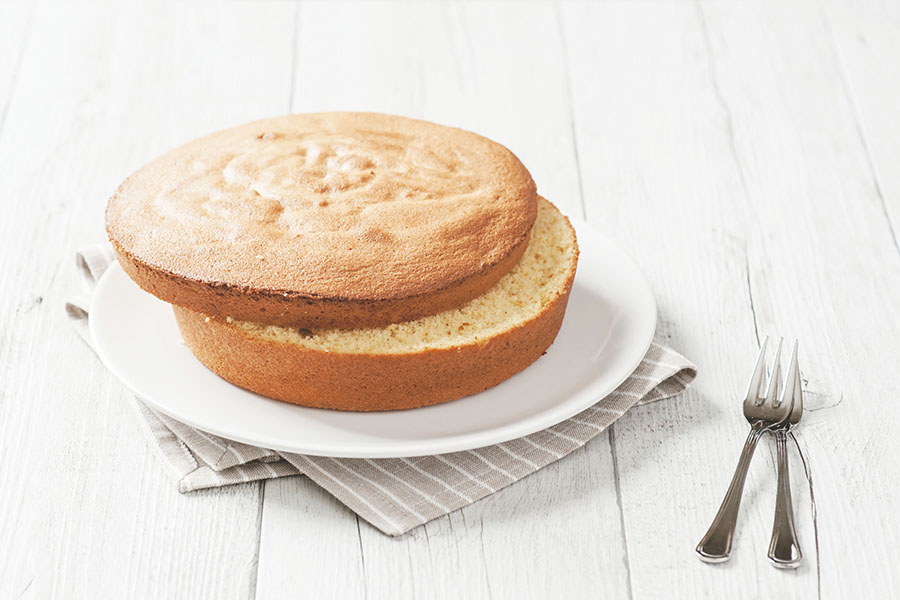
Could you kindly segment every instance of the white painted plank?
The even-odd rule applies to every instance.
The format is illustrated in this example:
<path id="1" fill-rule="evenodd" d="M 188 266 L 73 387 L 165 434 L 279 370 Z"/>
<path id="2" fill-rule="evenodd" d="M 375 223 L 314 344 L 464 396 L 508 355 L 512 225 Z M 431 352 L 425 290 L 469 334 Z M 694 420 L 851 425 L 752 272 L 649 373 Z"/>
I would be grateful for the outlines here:
<path id="1" fill-rule="evenodd" d="M 618 535 L 619 527 L 613 472 L 607 439 L 603 437 L 573 455 L 479 502 L 426 525 L 399 539 L 387 538 L 363 523 L 363 551 L 366 567 L 366 591 L 369 598 L 416 597 L 445 598 L 496 597 L 500 598 L 591 597 L 599 590 L 614 590 L 615 594 L 627 595 L 623 545 Z"/>
<path id="2" fill-rule="evenodd" d="M 900 4 L 847 3 L 832 4 L 827 12 L 827 22 L 833 36 L 842 79 L 851 103 L 874 177 L 878 185 L 878 193 L 890 218 L 895 239 L 900 228 L 900 158 L 900 80 Z"/>
<path id="3" fill-rule="evenodd" d="M 256 598 L 277 597 L 273 590 L 278 590 L 282 597 L 335 598 L 359 598 L 365 596 L 365 572 L 368 567 L 364 561 L 356 515 L 333 497 L 307 478 L 301 476 L 268 481 L 265 490 L 256 592 Z"/>
<path id="4" fill-rule="evenodd" d="M 103 239 L 103 210 L 107 196 L 128 172 L 170 146 L 216 127 L 287 109 L 289 92 L 293 5 L 282 3 L 231 3 L 212 5 L 58 3 L 38 6 L 0 140 L 0 194 L 4 208 L 0 231 L 0 504 L 0 596 L 220 597 L 252 595 L 258 534 L 259 486 L 249 485 L 185 495 L 178 494 L 144 440 L 127 403 L 128 393 L 110 377 L 70 329 L 61 311 L 64 298 L 79 290 L 73 272 L 73 250 L 80 244 Z"/>
<path id="5" fill-rule="evenodd" d="M 728 110 L 722 103 L 711 70 L 717 49 L 709 47 L 704 22 L 694 5 L 679 3 L 636 3 L 568 4 L 564 11 L 572 74 L 575 118 L 588 219 L 618 239 L 645 269 L 660 305 L 660 336 L 690 356 L 700 366 L 700 376 L 685 397 L 632 411 L 614 429 L 632 586 L 635 597 L 687 597 L 700 590 L 719 597 L 777 596 L 792 597 L 815 594 L 815 549 L 804 519 L 799 523 L 810 564 L 790 577 L 776 572 L 764 563 L 774 494 L 771 457 L 764 445 L 750 473 L 732 561 L 714 568 L 698 561 L 692 550 L 709 524 L 723 496 L 748 428 L 737 403 L 756 352 L 754 324 L 747 288 L 746 219 L 753 217 L 733 151 Z M 764 48 L 746 43 L 748 55 L 758 55 Z M 730 66 L 739 75 L 744 64 Z M 798 506 L 805 499 L 798 489 Z"/>
<path id="6" fill-rule="evenodd" d="M 900 592 L 900 575 L 895 567 L 900 551 L 896 537 L 881 532 L 900 530 L 899 503 L 893 492 L 897 461 L 900 442 L 894 432 L 900 424 L 900 408 L 893 400 L 900 384 L 884 374 L 892 372 L 898 358 L 896 339 L 900 318 L 889 308 L 872 318 L 872 307 L 888 307 L 900 292 L 900 265 L 865 141 L 860 135 L 859 119 L 847 90 L 826 18 L 817 6 L 772 8 L 759 17 L 767 26 L 780 69 L 771 60 L 769 73 L 759 73 L 759 79 L 772 78 L 779 93 L 751 110 L 765 118 L 782 117 L 792 125 L 783 148 L 803 158 L 803 171 L 796 173 L 780 154 L 773 153 L 770 135 L 746 139 L 740 150 L 772 175 L 761 179 L 753 199 L 777 216 L 758 232 L 753 249 L 766 269 L 766 279 L 754 280 L 771 300 L 757 305 L 760 322 L 786 323 L 806 341 L 806 354 L 811 360 L 807 375 L 823 395 L 817 398 L 820 411 L 813 414 L 802 435 L 809 449 L 816 488 L 823 598 L 860 594 L 871 597 L 891 597 Z M 747 88 L 732 80 L 730 100 L 737 110 L 751 112 L 742 100 Z M 725 36 L 733 32 L 748 15 L 738 12 L 722 23 Z M 896 88 L 900 71 L 884 81 Z"/>
<path id="7" fill-rule="evenodd" d="M 837 598 L 858 594 L 867 597 L 892 597 L 900 593 L 900 573 L 896 568 L 900 547 L 897 538 L 882 532 L 900 530 L 900 500 L 894 495 L 897 460 L 875 458 L 900 456 L 900 442 L 895 433 L 900 423 L 900 408 L 894 400 L 900 388 L 896 378 L 887 377 L 900 358 L 896 342 L 900 319 L 890 308 L 873 320 L 870 306 L 889 307 L 900 294 L 900 264 L 852 104 L 845 90 L 828 23 L 818 5 L 771 6 L 764 10 L 710 6 L 710 24 L 725 38 L 737 41 L 723 54 L 719 72 L 723 96 L 734 116 L 736 148 L 742 164 L 759 174 L 750 188 L 751 203 L 760 210 L 751 233 L 751 264 L 759 265 L 752 278 L 759 324 L 768 329 L 778 327 L 803 339 L 806 374 L 818 396 L 811 399 L 817 409 L 804 424 L 802 439 L 807 447 L 816 490 L 822 597 Z M 748 20 L 770 49 L 765 61 L 744 51 Z M 745 65 L 744 77 L 736 76 L 734 64 Z"/>
<path id="8" fill-rule="evenodd" d="M 563 54 L 553 5 L 390 3 L 361 2 L 332 4 L 304 3 L 299 14 L 295 111 L 362 109 L 404 114 L 471 129 L 508 145 L 530 167 L 540 191 L 570 214 L 580 215 L 580 193 L 574 157 Z M 609 444 L 605 436 L 575 455 L 478 503 L 398 539 L 387 538 L 364 522 L 358 527 L 363 560 L 362 591 L 368 598 L 474 598 L 490 596 L 516 598 L 593 597 L 598 589 L 617 597 L 627 595 L 627 580 Z M 334 572 L 347 573 L 345 597 L 360 596 L 358 548 L 334 548 L 357 535 L 355 522 L 343 508 L 326 504 L 310 510 L 311 499 L 293 491 L 308 484 L 290 481 L 267 486 L 257 589 L 259 598 L 279 598 L 303 585 L 313 595 L 328 596 L 334 589 Z"/>
<path id="9" fill-rule="evenodd" d="M 599 201 L 600 213 L 647 269 L 663 306 L 678 307 L 676 341 L 701 365 L 701 377 L 682 403 L 649 407 L 626 418 L 616 429 L 630 562 L 636 596 L 687 595 L 700 588 L 720 595 L 807 596 L 814 594 L 821 575 L 821 597 L 896 596 L 897 541 L 877 532 L 898 530 L 896 501 L 890 489 L 896 465 L 897 450 L 896 382 L 884 376 L 896 362 L 897 317 L 889 313 L 874 321 L 871 307 L 888 306 L 898 293 L 897 258 L 830 43 L 825 20 L 816 4 L 795 6 L 703 3 L 700 10 L 680 5 L 634 6 L 619 4 L 597 8 L 594 19 L 574 8 L 567 22 L 594 56 L 632 56 L 631 61 L 600 61 L 594 66 L 616 93 L 611 99 L 599 85 L 577 85 L 590 79 L 586 69 L 574 78 L 580 153 L 584 161 L 612 167 L 583 168 L 589 216 L 594 214 L 593 194 L 613 193 L 615 209 Z M 735 401 L 752 357 L 752 339 L 739 301 L 748 289 L 740 274 L 746 263 L 758 329 L 800 337 L 810 412 L 802 425 L 801 440 L 811 464 L 818 510 L 818 550 L 809 522 L 807 494 L 800 493 L 801 538 L 809 563 L 794 574 L 775 573 L 764 561 L 772 508 L 771 464 L 755 464 L 733 561 L 723 568 L 701 565 L 690 553 L 725 489 L 743 428 Z M 603 29 L 580 27 L 584 23 L 615 22 L 623 34 Z M 641 38 L 626 51 L 617 37 Z M 616 214 L 630 196 L 626 216 Z M 654 413 L 664 425 L 650 425 Z"/>

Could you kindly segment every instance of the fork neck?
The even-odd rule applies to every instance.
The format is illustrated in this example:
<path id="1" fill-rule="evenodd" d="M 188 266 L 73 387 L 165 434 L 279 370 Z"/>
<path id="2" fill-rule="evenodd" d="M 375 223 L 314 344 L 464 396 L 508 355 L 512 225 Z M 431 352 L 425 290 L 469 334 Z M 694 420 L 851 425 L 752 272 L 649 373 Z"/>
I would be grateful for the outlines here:
<path id="1" fill-rule="evenodd" d="M 751 436 L 760 437 L 770 426 L 764 421 L 760 419 L 756 419 L 751 424 Z"/>

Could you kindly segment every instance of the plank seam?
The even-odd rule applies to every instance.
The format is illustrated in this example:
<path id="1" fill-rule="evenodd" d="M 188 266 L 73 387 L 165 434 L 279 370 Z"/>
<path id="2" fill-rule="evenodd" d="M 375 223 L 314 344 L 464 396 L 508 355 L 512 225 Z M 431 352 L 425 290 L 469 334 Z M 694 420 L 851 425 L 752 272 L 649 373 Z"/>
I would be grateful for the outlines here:
<path id="1" fill-rule="evenodd" d="M 257 585 L 259 570 L 259 559 L 261 552 L 261 542 L 263 527 L 263 514 L 265 503 L 266 480 L 263 480 L 260 484 L 256 522 L 257 532 L 257 542 L 254 556 L 252 560 L 250 577 L 248 589 L 248 597 L 252 600 L 256 600 L 258 589 Z"/>
<path id="2" fill-rule="evenodd" d="M 624 550 L 623 554 L 623 558 L 626 574 L 626 587 L 629 600 L 633 598 L 632 576 L 628 548 L 627 536 L 619 470 L 617 456 L 617 452 L 615 440 L 615 422 L 609 426 L 609 435 L 610 451 L 612 459 L 613 476 L 615 493 L 618 510 Z"/>
<path id="3" fill-rule="evenodd" d="M 754 331 L 758 347 L 760 345 L 760 337 L 753 293 L 753 289 L 751 284 L 750 269 L 749 255 L 745 252 L 745 272 L 748 296 L 753 323 Z"/>
<path id="4" fill-rule="evenodd" d="M 879 179 L 863 129 L 857 105 L 849 84 L 835 33 L 828 12 L 824 11 L 824 17 L 825 25 L 828 31 L 841 86 L 850 106 L 853 122 L 865 156 L 867 166 L 871 175 L 877 197 L 887 224 L 895 250 L 900 254 L 900 248 L 894 226 L 889 214 L 885 198 L 880 184 Z"/>
<path id="5" fill-rule="evenodd" d="M 366 576 L 366 572 L 365 559 L 361 531 L 360 519 L 359 515 L 355 515 L 356 519 L 356 525 L 358 542 L 360 553 L 363 587 L 363 593 L 364 599 L 368 599 L 368 594 Z"/>
<path id="6" fill-rule="evenodd" d="M 576 122 L 568 54 L 568 48 L 566 41 L 564 25 L 558 0 L 554 4 L 554 13 L 556 18 L 559 41 L 562 53 L 562 62 L 566 94 L 567 108 L 568 108 L 573 155 L 574 155 L 582 220 L 587 220 L 586 208 L 578 146 L 576 128 Z"/>

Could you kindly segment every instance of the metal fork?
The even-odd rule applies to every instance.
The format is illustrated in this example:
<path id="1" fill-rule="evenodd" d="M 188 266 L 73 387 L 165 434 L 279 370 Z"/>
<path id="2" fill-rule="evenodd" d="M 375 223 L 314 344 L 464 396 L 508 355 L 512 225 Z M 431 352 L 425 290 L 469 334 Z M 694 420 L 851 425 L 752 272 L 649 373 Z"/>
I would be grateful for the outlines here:
<path id="1" fill-rule="evenodd" d="M 797 568 L 802 562 L 803 556 L 796 534 L 790 487 L 787 448 L 787 440 L 789 432 L 801 420 L 803 408 L 802 393 L 797 354 L 797 343 L 795 341 L 791 358 L 790 369 L 798 374 L 792 390 L 792 409 L 788 420 L 772 429 L 776 439 L 778 472 L 778 485 L 772 535 L 767 556 L 775 567 L 784 569 Z M 786 386 L 785 393 L 789 391 Z"/>
<path id="2" fill-rule="evenodd" d="M 695 549 L 702 561 L 713 563 L 723 562 L 729 559 L 744 483 L 754 451 L 762 435 L 788 419 L 792 409 L 791 397 L 799 379 L 796 363 L 791 363 L 780 399 L 777 394 L 781 381 L 780 358 L 783 340 L 779 340 L 776 349 L 773 368 L 769 377 L 765 396 L 760 396 L 765 372 L 765 353 L 768 342 L 768 335 L 762 343 L 743 403 L 743 414 L 751 425 L 751 430 L 746 440 L 736 469 L 725 497 L 709 529 Z"/>

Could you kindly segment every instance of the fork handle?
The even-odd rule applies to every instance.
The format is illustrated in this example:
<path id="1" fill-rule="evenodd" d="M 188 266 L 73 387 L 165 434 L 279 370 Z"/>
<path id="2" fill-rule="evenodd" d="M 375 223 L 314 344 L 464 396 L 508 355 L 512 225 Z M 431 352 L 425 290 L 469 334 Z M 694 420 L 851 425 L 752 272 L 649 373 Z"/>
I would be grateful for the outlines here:
<path id="1" fill-rule="evenodd" d="M 802 562 L 802 553 L 797 538 L 795 527 L 791 496 L 787 446 L 788 432 L 784 429 L 775 429 L 776 439 L 778 474 L 777 495 L 772 535 L 768 551 L 768 557 L 775 567 L 785 569 L 798 568 Z"/>
<path id="2" fill-rule="evenodd" d="M 762 421 L 757 421 L 752 424 L 751 430 L 746 440 L 736 469 L 725 497 L 709 529 L 701 540 L 696 549 L 699 558 L 705 562 L 714 563 L 723 562 L 729 559 L 732 548 L 732 542 L 744 485 L 751 460 L 756 447 L 762 435 L 766 429 Z"/>

